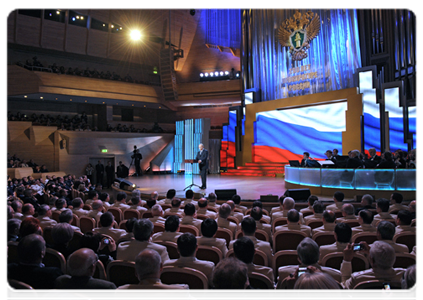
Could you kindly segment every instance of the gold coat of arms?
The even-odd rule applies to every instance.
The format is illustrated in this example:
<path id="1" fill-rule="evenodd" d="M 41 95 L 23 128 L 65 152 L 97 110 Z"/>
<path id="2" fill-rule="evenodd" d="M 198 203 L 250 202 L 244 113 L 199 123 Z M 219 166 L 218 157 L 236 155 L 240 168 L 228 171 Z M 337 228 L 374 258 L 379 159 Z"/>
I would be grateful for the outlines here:
<path id="1" fill-rule="evenodd" d="M 303 14 L 298 11 L 296 11 L 292 18 L 286 20 L 279 26 L 277 35 L 279 43 L 284 47 L 289 47 L 289 51 L 293 60 L 296 61 L 300 61 L 308 56 L 307 49 L 310 48 L 310 42 L 320 33 L 320 16 L 310 11 Z"/>

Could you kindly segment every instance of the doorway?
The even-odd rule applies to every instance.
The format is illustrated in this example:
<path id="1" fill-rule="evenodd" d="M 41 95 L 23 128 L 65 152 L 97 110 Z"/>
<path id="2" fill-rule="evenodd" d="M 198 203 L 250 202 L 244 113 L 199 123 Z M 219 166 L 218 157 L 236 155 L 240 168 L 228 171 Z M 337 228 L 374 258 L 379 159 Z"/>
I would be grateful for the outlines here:
<path id="1" fill-rule="evenodd" d="M 107 179 L 107 175 L 105 171 L 106 167 L 110 161 L 113 168 L 113 178 L 111 184 L 113 184 L 113 181 L 115 177 L 116 167 L 115 163 L 115 159 L 114 155 L 109 157 L 91 157 L 89 158 L 89 162 L 94 168 L 94 170 L 91 185 L 96 185 L 97 183 L 101 183 L 104 189 L 106 187 L 108 182 Z M 96 166 L 98 163 L 100 160 L 104 167 L 103 177 L 100 179 L 97 178 Z"/>

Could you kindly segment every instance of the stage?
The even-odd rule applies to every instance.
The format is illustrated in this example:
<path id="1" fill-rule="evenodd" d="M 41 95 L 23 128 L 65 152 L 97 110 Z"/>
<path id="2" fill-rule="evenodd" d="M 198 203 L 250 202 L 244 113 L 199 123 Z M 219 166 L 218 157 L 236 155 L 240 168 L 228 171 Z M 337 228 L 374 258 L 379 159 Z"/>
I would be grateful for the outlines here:
<path id="1" fill-rule="evenodd" d="M 286 189 L 284 179 L 279 177 L 258 177 L 236 176 L 222 176 L 218 174 L 209 174 L 207 177 L 207 189 L 203 190 L 196 186 L 191 189 L 196 193 L 204 193 L 207 195 L 217 189 L 236 189 L 238 195 L 240 195 L 242 200 L 253 200 L 260 199 L 260 195 L 266 195 L 270 194 L 279 196 L 283 195 Z M 192 183 L 192 179 L 191 175 L 175 174 L 164 174 L 160 175 L 145 175 L 141 177 L 130 177 L 126 178 L 129 182 L 136 184 L 138 189 L 143 193 L 150 193 L 154 191 L 158 192 L 160 196 L 165 196 L 169 189 L 176 189 L 176 197 L 185 198 L 185 193 L 184 189 Z M 194 175 L 194 183 L 200 186 L 201 180 L 200 175 Z M 321 197 L 325 200 L 329 200 L 331 197 Z"/>

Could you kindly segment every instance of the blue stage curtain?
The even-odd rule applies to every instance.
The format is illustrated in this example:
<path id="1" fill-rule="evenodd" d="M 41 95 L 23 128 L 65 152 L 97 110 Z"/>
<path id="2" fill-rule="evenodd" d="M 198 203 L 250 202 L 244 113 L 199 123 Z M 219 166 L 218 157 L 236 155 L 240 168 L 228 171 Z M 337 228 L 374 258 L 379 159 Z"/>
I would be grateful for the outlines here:
<path id="1" fill-rule="evenodd" d="M 320 16 L 321 28 L 319 35 L 311 42 L 308 51 L 308 57 L 298 62 L 293 62 L 288 51 L 288 47 L 282 47 L 278 41 L 277 30 L 284 20 L 291 18 L 296 10 L 251 10 L 251 15 L 249 27 L 250 35 L 248 59 L 250 80 L 246 88 L 259 88 L 261 92 L 261 100 L 265 101 L 315 93 L 337 90 L 354 87 L 354 72 L 361 64 L 357 16 L 356 10 L 340 9 L 338 10 L 310 10 Z M 310 80 L 310 87 L 293 91 L 289 91 L 288 85 L 296 83 L 286 83 L 286 78 L 291 75 L 298 75 L 302 73 L 290 74 L 289 70 L 295 67 L 300 67 L 310 65 L 311 69 L 307 72 L 317 72 L 317 78 Z M 303 14 L 308 10 L 299 10 Z"/>
<path id="2" fill-rule="evenodd" d="M 241 11 L 238 9 L 209 9 L 205 11 L 206 23 L 206 43 L 209 44 L 226 47 L 240 48 L 241 32 Z"/>

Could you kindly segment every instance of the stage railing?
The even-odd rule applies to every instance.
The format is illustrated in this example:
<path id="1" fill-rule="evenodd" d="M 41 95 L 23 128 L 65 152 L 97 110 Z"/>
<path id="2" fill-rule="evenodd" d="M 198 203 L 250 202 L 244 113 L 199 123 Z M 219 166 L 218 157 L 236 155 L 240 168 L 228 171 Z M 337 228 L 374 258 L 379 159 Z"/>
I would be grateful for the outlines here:
<path id="1" fill-rule="evenodd" d="M 294 184 L 309 186 L 315 186 L 325 188 L 336 188 L 362 190 L 381 190 L 416 191 L 416 169 L 346 169 L 324 168 L 305 168 L 285 166 L 285 181 Z"/>

